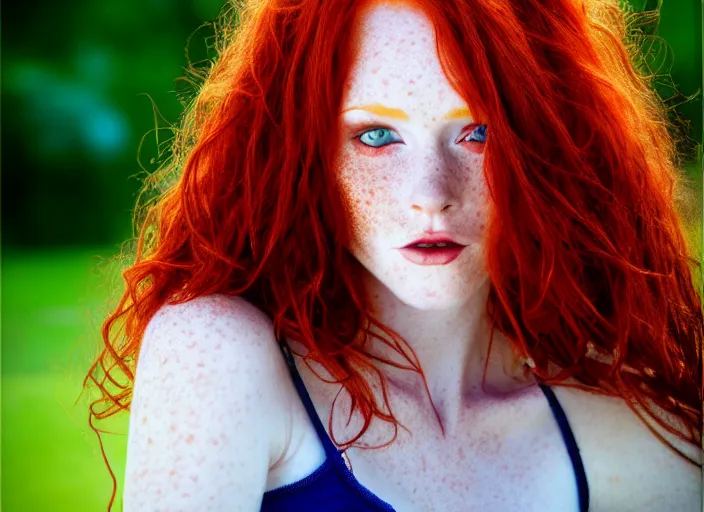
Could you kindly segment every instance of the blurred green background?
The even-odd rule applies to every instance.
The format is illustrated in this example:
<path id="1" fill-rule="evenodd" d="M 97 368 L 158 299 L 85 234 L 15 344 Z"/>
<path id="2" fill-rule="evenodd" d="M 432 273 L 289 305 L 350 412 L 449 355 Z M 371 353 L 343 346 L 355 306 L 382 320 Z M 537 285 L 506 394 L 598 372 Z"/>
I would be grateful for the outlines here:
<path id="1" fill-rule="evenodd" d="M 5 512 L 34 511 L 104 511 L 113 488 L 95 436 L 89 428 L 85 400 L 74 407 L 86 370 L 98 350 L 100 324 L 110 305 L 107 298 L 120 290 L 119 268 L 97 264 L 116 253 L 121 243 L 132 235 L 131 212 L 143 172 L 137 160 L 140 141 L 145 137 L 139 159 L 148 171 L 155 170 L 151 160 L 157 156 L 157 137 L 149 131 L 179 119 L 176 78 L 184 76 L 186 42 L 191 34 L 191 61 L 205 57 L 204 36 L 197 28 L 217 15 L 224 0 L 106 0 L 100 2 L 70 1 L 3 4 L 2 159 L 2 507 Z M 702 17 L 700 0 L 664 0 L 659 32 L 673 49 L 672 79 L 682 93 L 690 96 L 702 87 Z M 110 461 L 122 487 L 127 415 L 101 427 L 123 434 L 103 436 Z M 702 96 L 678 107 L 678 112 L 692 123 L 690 137 L 702 141 Z M 701 188 L 700 163 L 692 157 L 685 167 Z"/>

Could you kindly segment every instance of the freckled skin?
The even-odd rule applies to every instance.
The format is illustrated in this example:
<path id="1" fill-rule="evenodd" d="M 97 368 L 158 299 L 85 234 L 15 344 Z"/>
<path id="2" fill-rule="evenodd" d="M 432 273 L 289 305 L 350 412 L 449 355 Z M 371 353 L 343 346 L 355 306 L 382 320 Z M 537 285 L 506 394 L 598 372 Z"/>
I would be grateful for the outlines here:
<path id="1" fill-rule="evenodd" d="M 295 391 L 273 335 L 272 323 L 263 313 L 239 298 L 215 296 L 163 308 L 153 319 L 141 348 L 133 399 L 124 494 L 125 511 L 250 511 L 259 509 L 262 489 L 294 482 L 312 473 L 321 464 L 322 446 Z M 373 297 L 386 285 L 398 299 L 419 309 L 445 308 L 465 302 L 484 277 L 481 243 L 487 211 L 481 147 L 456 142 L 471 119 L 448 123 L 443 113 L 467 106 L 442 75 L 424 17 L 380 10 L 371 19 L 344 104 L 375 104 L 379 99 L 410 114 L 409 121 L 384 120 L 384 125 L 396 131 L 404 143 L 380 149 L 364 148 L 344 130 L 338 171 L 355 233 L 350 250 L 370 272 Z M 521 397 L 512 396 L 502 401 L 473 401 L 470 409 L 461 409 L 453 431 L 440 433 L 406 394 L 392 395 L 393 408 L 413 437 L 401 430 L 395 444 L 378 451 L 349 450 L 357 479 L 370 490 L 395 505 L 396 510 L 480 510 L 563 511 L 577 502 L 574 478 L 563 442 L 543 397 L 534 390 Z M 633 442 L 635 416 L 620 403 L 590 396 L 569 395 L 577 391 L 565 389 L 560 396 L 579 440 L 588 470 L 595 503 L 593 510 L 686 510 L 673 503 L 672 484 L 693 487 L 685 472 L 661 474 L 674 466 L 673 455 L 640 424 L 640 438 Z M 406 244 L 427 228 L 455 231 L 463 243 L 477 243 L 450 266 L 418 268 L 401 258 L 392 248 Z M 298 365 L 316 406 L 332 403 L 315 394 L 314 377 Z M 366 436 L 372 447 L 390 439 L 381 429 L 370 429 Z M 273 461 L 291 457 L 281 473 L 272 477 Z M 440 398 L 455 394 L 440 382 Z M 652 506 L 653 487 L 661 501 Z M 371 128 L 380 120 L 366 117 Z M 347 433 L 358 433 L 354 424 Z"/>
<path id="2" fill-rule="evenodd" d="M 261 376 L 282 375 L 286 368 L 274 339 L 271 324 L 266 316 L 241 299 L 216 295 L 197 299 L 184 304 L 164 307 L 152 319 L 143 340 L 138 362 L 132 407 L 124 490 L 124 509 L 131 512 L 153 510 L 194 511 L 251 510 L 258 504 L 270 464 L 272 433 L 285 423 L 280 387 L 283 379 L 268 377 L 265 386 Z"/>
<path id="3" fill-rule="evenodd" d="M 409 120 L 397 120 L 357 110 L 346 111 L 341 117 L 342 135 L 336 172 L 349 213 L 353 235 L 350 251 L 370 273 L 372 288 L 381 284 L 389 288 L 400 301 L 421 309 L 439 309 L 460 306 L 485 279 L 481 239 L 488 211 L 485 180 L 483 174 L 483 143 L 456 141 L 468 135 L 475 120 L 468 118 L 446 120 L 445 114 L 456 108 L 467 108 L 467 104 L 452 87 L 441 69 L 430 22 L 421 15 L 399 17 L 396 11 L 380 6 L 366 19 L 356 61 L 352 68 L 343 103 L 343 110 L 356 106 L 380 103 L 407 112 Z M 418 266 L 406 261 L 396 249 L 410 243 L 430 229 L 452 231 L 465 244 L 474 244 L 463 251 L 457 261 L 445 266 Z M 391 129 L 403 142 L 376 148 L 364 146 L 351 130 L 360 124 Z"/>

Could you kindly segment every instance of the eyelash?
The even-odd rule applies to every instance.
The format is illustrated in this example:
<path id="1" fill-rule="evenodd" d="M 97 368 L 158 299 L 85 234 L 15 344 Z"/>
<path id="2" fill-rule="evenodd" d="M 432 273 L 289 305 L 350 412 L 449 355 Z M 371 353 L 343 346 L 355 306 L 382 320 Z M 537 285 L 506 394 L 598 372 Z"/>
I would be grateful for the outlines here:
<path id="1" fill-rule="evenodd" d="M 378 130 L 385 130 L 395 133 L 393 129 L 385 126 L 375 126 L 371 127 L 368 127 L 357 134 L 354 138 L 360 145 L 371 150 L 380 150 L 399 142 L 397 141 L 393 141 L 387 144 L 384 144 L 380 146 L 373 146 L 365 143 L 360 140 L 363 135 Z M 461 139 L 460 142 L 470 142 L 484 145 L 486 141 L 479 141 L 465 140 L 469 137 L 478 129 L 483 126 L 486 133 L 486 124 L 477 124 L 468 132 L 466 136 Z"/>

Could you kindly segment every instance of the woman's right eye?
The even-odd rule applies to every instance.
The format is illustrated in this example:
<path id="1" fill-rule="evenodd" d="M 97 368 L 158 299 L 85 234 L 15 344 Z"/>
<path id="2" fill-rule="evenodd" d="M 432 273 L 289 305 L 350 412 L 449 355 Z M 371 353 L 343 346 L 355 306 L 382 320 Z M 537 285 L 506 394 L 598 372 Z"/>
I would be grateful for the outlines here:
<path id="1" fill-rule="evenodd" d="M 358 137 L 363 144 L 372 147 L 381 147 L 393 142 L 400 142 L 401 138 L 394 138 L 390 135 L 395 132 L 386 128 L 377 128 L 365 132 Z"/>

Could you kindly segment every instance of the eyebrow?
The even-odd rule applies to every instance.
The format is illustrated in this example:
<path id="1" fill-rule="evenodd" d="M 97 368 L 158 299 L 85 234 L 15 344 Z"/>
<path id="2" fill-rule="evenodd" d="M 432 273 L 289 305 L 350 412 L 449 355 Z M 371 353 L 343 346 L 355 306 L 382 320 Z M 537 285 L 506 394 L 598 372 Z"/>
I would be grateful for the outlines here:
<path id="1" fill-rule="evenodd" d="M 467 108 L 457 108 L 452 110 L 445 115 L 445 119 L 452 119 L 468 117 L 471 118 L 472 116 L 470 110 Z"/>
<path id="2" fill-rule="evenodd" d="M 374 105 L 354 106 L 341 111 L 344 113 L 350 110 L 360 110 L 385 117 L 402 120 L 409 120 L 410 118 L 406 112 L 400 109 L 393 108 L 378 104 L 372 104 Z M 472 117 L 468 108 L 457 108 L 448 112 L 444 117 L 446 119 L 452 119 L 468 117 Z"/>

